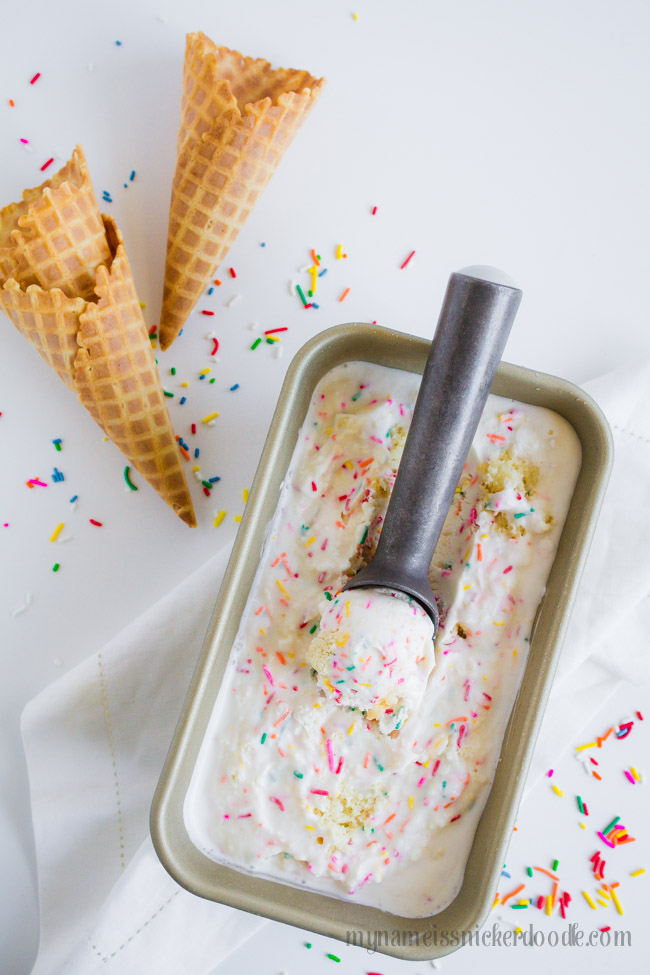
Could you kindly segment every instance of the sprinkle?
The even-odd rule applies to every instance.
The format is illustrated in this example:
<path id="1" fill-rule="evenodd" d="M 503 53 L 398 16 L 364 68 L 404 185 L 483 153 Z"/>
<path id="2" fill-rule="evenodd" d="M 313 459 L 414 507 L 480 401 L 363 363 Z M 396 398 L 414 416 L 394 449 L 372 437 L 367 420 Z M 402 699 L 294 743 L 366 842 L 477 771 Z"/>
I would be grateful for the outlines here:
<path id="1" fill-rule="evenodd" d="M 240 301 L 242 296 L 239 292 L 230 298 L 226 303 L 226 307 L 231 307 L 239 301 Z"/>
<path id="2" fill-rule="evenodd" d="M 69 504 L 70 503 L 73 504 L 74 502 L 78 500 L 78 495 L 74 495 L 70 500 Z"/>
<path id="3" fill-rule="evenodd" d="M 341 302 L 346 298 L 349 293 L 351 289 L 349 287 L 344 290 L 339 299 L 339 302 Z"/>
<path id="4" fill-rule="evenodd" d="M 332 960 L 338 963 L 342 960 L 337 956 L 331 953 L 327 954 L 328 959 Z"/>
<path id="5" fill-rule="evenodd" d="M 584 806 L 582 800 L 580 796 L 576 796 L 578 806 L 580 813 L 584 814 Z"/>
<path id="6" fill-rule="evenodd" d="M 586 890 L 583 890 L 582 892 L 585 899 L 592 909 L 597 910 L 596 904 L 595 904 L 593 900 L 589 894 Z"/>
<path id="7" fill-rule="evenodd" d="M 206 424 L 217 418 L 220 412 L 216 411 L 212 413 L 203 418 L 201 422 L 204 424 Z"/>
<path id="8" fill-rule="evenodd" d="M 611 894 L 613 900 L 617 911 L 619 915 L 623 915 L 624 913 L 623 909 L 618 898 L 616 891 L 613 886 L 610 886 L 610 890 Z"/>
<path id="9" fill-rule="evenodd" d="M 331 739 L 327 739 L 326 746 L 327 753 L 329 766 L 331 772 L 335 772 L 333 751 Z"/>
<path id="10" fill-rule="evenodd" d="M 41 74 L 42 73 L 38 72 L 31 78 L 30 82 L 30 86 L 31 85 L 35 84 L 37 80 L 41 77 Z"/>
<path id="11" fill-rule="evenodd" d="M 554 872 L 557 871 L 559 862 L 556 858 L 553 863 L 552 869 Z"/>
<path id="12" fill-rule="evenodd" d="M 255 350 L 261 343 L 262 340 L 259 336 L 253 343 L 250 348 L 251 350 Z"/>
<path id="13" fill-rule="evenodd" d="M 630 767 L 630 771 L 634 778 L 636 782 L 640 782 L 642 780 L 641 779 L 639 774 L 634 767 Z"/>
<path id="14" fill-rule="evenodd" d="M 50 539 L 50 542 L 54 542 L 57 538 L 64 527 L 64 523 L 60 523 L 55 530 Z"/>
<path id="15" fill-rule="evenodd" d="M 281 811 L 284 811 L 284 806 L 280 800 L 276 797 L 270 796 L 272 797 L 269 797 L 271 801 L 278 805 Z"/>
<path id="16" fill-rule="evenodd" d="M 91 524 L 97 527 L 102 527 L 103 525 L 104 524 L 100 522 L 93 519 L 89 519 L 90 524 Z"/>
<path id="17" fill-rule="evenodd" d="M 637 877 L 645 873 L 647 869 L 643 868 L 639 868 L 630 874 L 631 877 Z"/>
<path id="18" fill-rule="evenodd" d="M 408 256 L 405 260 L 400 266 L 400 269 L 404 269 L 408 264 L 414 255 L 415 254 L 415 250 L 413 250 Z"/>
<path id="19" fill-rule="evenodd" d="M 213 338 L 213 343 L 214 343 L 212 351 L 211 351 L 210 355 L 214 356 L 217 352 L 219 348 L 219 342 L 217 338 Z"/>
<path id="20" fill-rule="evenodd" d="M 616 816 L 610 823 L 603 831 L 603 833 L 607 835 L 613 827 L 617 825 L 617 824 L 620 820 L 620 816 Z"/>
<path id="21" fill-rule="evenodd" d="M 303 291 L 299 284 L 295 284 L 295 288 L 303 304 L 303 306 L 307 307 L 308 303 Z"/>
<path id="22" fill-rule="evenodd" d="M 266 732 L 265 734 L 264 732 L 261 737 L 260 743 L 263 744 L 265 743 L 267 736 Z"/>
<path id="23" fill-rule="evenodd" d="M 276 584 L 285 597 L 286 599 L 290 599 L 290 595 L 280 581 L 281 580 L 276 580 Z"/>
<path id="24" fill-rule="evenodd" d="M 372 216 L 373 215 L 376 215 L 377 211 L 377 206 L 374 206 L 371 211 Z"/>
<path id="25" fill-rule="evenodd" d="M 336 259 L 339 260 L 341 259 L 343 255 L 342 250 L 342 246 L 340 243 L 337 247 L 336 252 Z"/>
<path id="26" fill-rule="evenodd" d="M 233 267 L 229 268 L 229 272 L 231 275 L 231 276 L 233 279 L 237 277 L 237 275 L 234 269 Z"/>
<path id="27" fill-rule="evenodd" d="M 172 392 L 165 390 L 163 390 L 164 396 L 170 398 L 174 398 L 175 394 Z"/>
<path id="28" fill-rule="evenodd" d="M 53 572 L 58 572 L 60 565 L 59 563 L 55 563 L 52 569 Z"/>
<path id="29" fill-rule="evenodd" d="M 136 175 L 136 171 L 134 169 L 130 174 L 129 179 L 132 183 L 134 180 Z"/>
<path id="30" fill-rule="evenodd" d="M 324 796 L 328 796 L 329 794 L 330 793 L 326 790 L 318 789 L 312 789 L 310 790 L 311 794 L 312 794 Z"/>
<path id="31" fill-rule="evenodd" d="M 606 836 L 604 836 L 602 832 L 597 832 L 597 836 L 609 847 L 613 849 L 615 848 L 615 844 L 610 841 Z"/>
<path id="32" fill-rule="evenodd" d="M 43 171 L 47 169 L 54 161 L 54 157 L 50 157 L 40 168 L 40 170 Z"/>
<path id="33" fill-rule="evenodd" d="M 626 770 L 624 770 L 624 774 L 626 777 L 631 783 L 632 784 L 636 784 L 635 780 L 631 773 Z"/>
<path id="34" fill-rule="evenodd" d="M 224 519 L 226 515 L 226 509 L 219 512 L 214 521 L 214 527 L 218 527 Z"/>
<path id="35" fill-rule="evenodd" d="M 556 794 L 557 795 L 561 797 L 565 794 L 564 793 L 557 785 L 553 785 L 552 788 L 553 790 Z"/>
<path id="36" fill-rule="evenodd" d="M 286 327 L 280 327 L 273 329 L 267 330 L 263 333 L 268 336 L 279 332 L 284 332 L 288 330 L 288 328 Z"/>
<path id="37" fill-rule="evenodd" d="M 525 888 L 525 884 L 521 884 L 508 894 L 502 898 L 502 904 L 505 904 L 509 899 L 517 894 Z"/>

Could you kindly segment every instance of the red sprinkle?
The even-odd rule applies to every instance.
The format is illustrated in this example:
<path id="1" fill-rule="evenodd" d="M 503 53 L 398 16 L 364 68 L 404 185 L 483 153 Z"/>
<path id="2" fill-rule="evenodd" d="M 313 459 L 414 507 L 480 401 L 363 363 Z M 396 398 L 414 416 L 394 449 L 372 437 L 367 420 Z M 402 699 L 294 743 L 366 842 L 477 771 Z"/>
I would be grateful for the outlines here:
<path id="1" fill-rule="evenodd" d="M 202 310 L 201 314 L 208 316 L 214 316 L 215 313 L 213 311 L 203 310 Z"/>
<path id="2" fill-rule="evenodd" d="M 214 338 L 213 339 L 214 346 L 211 355 L 215 355 L 219 348 L 219 344 L 218 339 Z"/>
<path id="3" fill-rule="evenodd" d="M 315 482 L 313 480 L 311 483 L 312 490 L 315 492 L 317 491 L 317 486 Z"/>
<path id="4" fill-rule="evenodd" d="M 235 271 L 233 267 L 229 268 L 229 271 L 232 277 L 232 278 L 236 278 L 237 276 Z"/>
<path id="5" fill-rule="evenodd" d="M 513 566 L 511 565 L 510 565 L 503 570 L 503 574 L 507 574 L 512 570 Z"/>
<path id="6" fill-rule="evenodd" d="M 203 493 L 204 493 L 206 497 L 210 497 L 210 492 L 207 487 L 203 487 Z"/>
<path id="7" fill-rule="evenodd" d="M 372 209 L 371 214 L 374 215 L 377 213 L 377 206 L 374 206 Z"/>
<path id="8" fill-rule="evenodd" d="M 312 789 L 309 791 L 313 794 L 317 795 L 328 796 L 329 794 L 330 793 L 326 790 L 318 789 Z"/>
<path id="9" fill-rule="evenodd" d="M 32 85 L 41 77 L 41 73 L 39 72 L 34 75 L 30 81 L 31 86 Z"/>
<path id="10" fill-rule="evenodd" d="M 93 519 L 89 519 L 90 523 L 95 526 L 100 527 L 104 526 L 103 525 L 103 523 Z"/>
<path id="11" fill-rule="evenodd" d="M 196 434 L 196 425 L 197 424 L 193 423 L 191 425 L 191 432 L 192 434 Z"/>
<path id="12" fill-rule="evenodd" d="M 155 324 L 151 326 L 148 332 L 149 336 L 152 336 L 156 331 L 157 326 Z"/>
<path id="13" fill-rule="evenodd" d="M 281 332 L 287 331 L 289 329 L 286 327 L 278 327 L 280 328 L 271 329 L 264 332 L 265 335 L 269 335 Z"/>
<path id="14" fill-rule="evenodd" d="M 284 811 L 284 807 L 282 802 L 276 797 L 271 796 L 269 800 L 277 804 L 281 811 Z"/>
<path id="15" fill-rule="evenodd" d="M 54 161 L 54 157 L 52 157 L 46 161 L 40 168 L 41 171 L 43 171 L 49 167 Z"/>
<path id="16" fill-rule="evenodd" d="M 400 269 L 404 269 L 408 264 L 414 255 L 415 254 L 415 250 L 413 250 L 408 256 L 402 264 L 401 266 L 400 264 Z"/>

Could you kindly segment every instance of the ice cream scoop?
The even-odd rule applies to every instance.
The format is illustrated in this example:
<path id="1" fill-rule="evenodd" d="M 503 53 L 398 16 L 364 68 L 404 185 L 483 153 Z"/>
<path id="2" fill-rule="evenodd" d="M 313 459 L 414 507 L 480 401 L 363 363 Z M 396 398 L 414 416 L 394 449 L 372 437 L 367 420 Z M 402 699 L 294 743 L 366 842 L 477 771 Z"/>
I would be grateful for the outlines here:
<path id="1" fill-rule="evenodd" d="M 372 718 L 379 718 L 381 730 L 395 731 L 419 702 L 434 663 L 433 644 L 440 618 L 427 572 L 523 294 L 501 273 L 489 268 L 469 268 L 451 275 L 419 390 L 411 424 L 375 554 L 361 570 L 348 581 L 331 607 L 325 607 L 318 633 L 307 654 L 318 675 L 318 682 L 334 693 L 338 704 L 362 708 Z M 359 681 L 365 664 L 367 680 Z M 425 615 L 428 631 L 422 625 Z"/>

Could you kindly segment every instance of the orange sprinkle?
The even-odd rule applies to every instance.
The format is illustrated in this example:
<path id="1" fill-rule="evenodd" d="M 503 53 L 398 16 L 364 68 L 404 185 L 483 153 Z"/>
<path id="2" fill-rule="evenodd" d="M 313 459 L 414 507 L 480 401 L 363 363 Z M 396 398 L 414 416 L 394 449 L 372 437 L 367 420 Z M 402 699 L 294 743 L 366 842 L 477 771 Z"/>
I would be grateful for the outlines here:
<path id="1" fill-rule="evenodd" d="M 365 757 L 363 765 L 364 769 L 367 769 L 369 760 L 370 758 L 370 753 L 367 753 Z"/>
<path id="2" fill-rule="evenodd" d="M 549 877 L 555 881 L 559 881 L 559 878 L 555 874 L 544 868 L 539 867 L 535 866 L 533 869 L 542 873 Z"/>
<path id="3" fill-rule="evenodd" d="M 489 440 L 493 442 L 505 442 L 505 437 L 500 435 L 494 434 L 488 434 L 486 435 Z"/>
<path id="4" fill-rule="evenodd" d="M 14 103 L 13 99 L 9 99 L 9 104 L 11 107 L 15 107 L 15 103 Z"/>
<path id="5" fill-rule="evenodd" d="M 287 712 L 274 722 L 274 727 L 278 727 L 289 715 L 292 712 L 288 708 Z"/>
<path id="6" fill-rule="evenodd" d="M 477 543 L 477 561 L 480 562 L 482 561 L 482 548 L 480 543 Z"/>
<path id="7" fill-rule="evenodd" d="M 501 901 L 502 905 L 506 903 L 506 901 L 517 894 L 525 888 L 525 884 L 521 884 L 512 891 L 503 897 Z"/>
<path id="8" fill-rule="evenodd" d="M 179 442 L 178 445 L 181 452 L 185 458 L 185 459 L 189 461 L 190 459 L 190 455 L 189 453 Z M 176 437 L 177 441 L 179 440 L 178 436 L 177 438 Z"/>
<path id="9" fill-rule="evenodd" d="M 374 457 L 371 457 L 359 462 L 359 467 L 364 467 L 370 464 L 374 461 Z"/>
<path id="10" fill-rule="evenodd" d="M 384 822 L 384 826 L 388 824 L 391 820 L 395 818 L 396 814 L 397 813 L 392 813 Z"/>
<path id="11" fill-rule="evenodd" d="M 350 291 L 350 287 L 349 287 L 344 290 L 344 291 L 340 297 L 339 300 L 341 302 L 346 298 Z"/>
<path id="12" fill-rule="evenodd" d="M 600 781 L 602 781 L 602 776 L 600 776 L 597 772 L 593 771 L 592 770 L 592 775 Z"/>
<path id="13" fill-rule="evenodd" d="M 276 655 L 278 658 L 282 665 L 286 665 L 286 660 L 284 656 L 280 651 L 276 651 Z"/>
<path id="14" fill-rule="evenodd" d="M 221 281 L 217 279 L 214 279 L 214 284 L 217 286 L 221 286 Z"/>
<path id="15" fill-rule="evenodd" d="M 316 266 L 320 266 L 320 261 L 319 261 L 314 249 L 311 249 L 311 254 L 313 261 Z"/>
<path id="16" fill-rule="evenodd" d="M 551 899 L 552 907 L 554 907 L 556 902 L 557 895 L 559 884 L 557 880 L 554 884 L 553 889 L 551 896 Z"/>

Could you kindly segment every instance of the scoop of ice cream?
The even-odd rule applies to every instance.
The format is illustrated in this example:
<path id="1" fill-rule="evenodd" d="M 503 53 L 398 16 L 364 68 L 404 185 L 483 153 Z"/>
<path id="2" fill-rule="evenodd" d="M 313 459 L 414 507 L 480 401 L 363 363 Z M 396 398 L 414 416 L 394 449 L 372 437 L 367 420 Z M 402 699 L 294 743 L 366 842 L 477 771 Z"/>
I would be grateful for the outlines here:
<path id="1" fill-rule="evenodd" d="M 317 673 L 317 684 L 341 706 L 361 709 L 370 720 L 377 720 L 379 728 L 385 735 L 398 730 L 422 701 L 429 675 L 435 663 L 433 623 L 426 611 L 414 600 L 401 593 L 390 590 L 368 588 L 341 592 L 334 600 L 322 602 L 320 627 L 307 652 L 307 659 Z"/>

